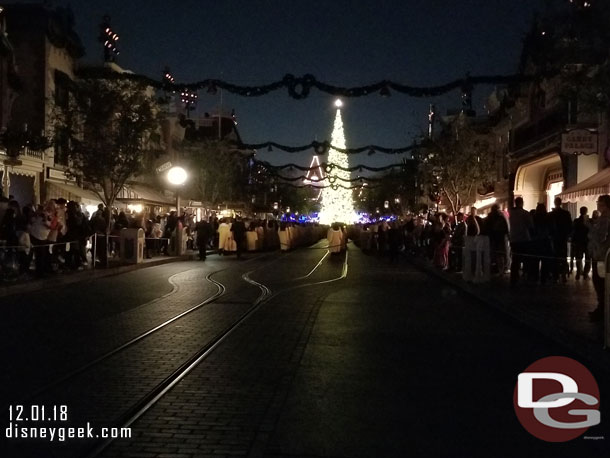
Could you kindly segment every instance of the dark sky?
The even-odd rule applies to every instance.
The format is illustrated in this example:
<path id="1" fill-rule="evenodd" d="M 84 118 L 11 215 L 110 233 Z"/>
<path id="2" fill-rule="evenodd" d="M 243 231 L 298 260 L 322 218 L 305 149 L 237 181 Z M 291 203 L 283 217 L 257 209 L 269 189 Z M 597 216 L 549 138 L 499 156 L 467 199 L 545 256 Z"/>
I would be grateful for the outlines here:
<path id="1" fill-rule="evenodd" d="M 438 85 L 463 76 L 468 70 L 474 75 L 512 73 L 516 71 L 522 40 L 540 0 L 267 0 L 182 0 L 80 0 L 70 2 L 76 17 L 76 27 L 87 49 L 86 61 L 101 62 L 101 49 L 96 40 L 101 16 L 111 15 L 113 28 L 119 33 L 120 65 L 137 73 L 159 78 L 164 65 L 169 65 L 177 81 L 189 82 L 209 78 L 220 78 L 237 84 L 256 85 L 278 80 L 286 73 L 297 75 L 312 73 L 320 80 L 343 86 L 366 84 L 385 79 L 418 86 Z M 270 141 L 294 145 L 330 138 L 334 113 L 333 98 L 314 89 L 307 100 L 296 101 L 283 90 L 255 99 L 223 94 L 223 107 L 236 109 L 241 137 L 247 143 Z M 428 103 L 437 102 L 441 112 L 460 104 L 458 91 L 438 100 L 412 98 L 395 93 L 386 99 L 377 95 L 347 100 L 343 112 L 348 147 L 375 144 L 392 147 L 405 146 L 426 124 Z M 291 155 L 265 152 L 260 155 L 277 163 L 309 161 L 310 154 Z M 219 103 L 219 97 L 200 93 L 199 112 L 214 111 Z M 364 155 L 352 157 L 351 161 L 378 164 L 390 158 Z M 475 93 L 476 100 L 481 100 L 494 88 L 482 86 Z M 56 1 L 61 6 L 68 2 Z"/>

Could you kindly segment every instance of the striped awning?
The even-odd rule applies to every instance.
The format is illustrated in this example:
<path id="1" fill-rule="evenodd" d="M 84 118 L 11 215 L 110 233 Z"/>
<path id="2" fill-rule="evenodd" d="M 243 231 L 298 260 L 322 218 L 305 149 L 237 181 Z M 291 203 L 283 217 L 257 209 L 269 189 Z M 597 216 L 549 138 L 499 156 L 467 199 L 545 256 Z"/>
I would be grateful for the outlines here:
<path id="1" fill-rule="evenodd" d="M 170 205 L 175 203 L 175 199 L 167 196 L 156 190 L 142 184 L 136 183 L 132 183 L 125 185 L 118 195 L 117 200 L 127 203 L 147 203 L 161 206 Z"/>
<path id="2" fill-rule="evenodd" d="M 66 183 L 51 181 L 46 181 L 47 191 L 47 198 L 50 199 L 64 198 L 68 201 L 75 201 L 87 205 L 96 205 L 101 203 L 101 199 L 92 191 L 81 188 L 75 184 Z"/>
<path id="3" fill-rule="evenodd" d="M 557 196 L 560 197 L 565 201 L 574 201 L 588 197 L 593 198 L 599 195 L 606 194 L 610 194 L 610 167 L 598 172 L 590 177 L 575 185 L 566 189 Z"/>

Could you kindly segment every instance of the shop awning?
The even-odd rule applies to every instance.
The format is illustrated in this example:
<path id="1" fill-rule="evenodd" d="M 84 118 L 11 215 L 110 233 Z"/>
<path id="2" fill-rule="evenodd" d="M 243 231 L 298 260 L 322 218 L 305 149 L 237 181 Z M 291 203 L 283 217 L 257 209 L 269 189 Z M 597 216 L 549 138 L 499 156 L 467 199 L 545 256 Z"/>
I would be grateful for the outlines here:
<path id="1" fill-rule="evenodd" d="M 50 181 L 46 181 L 47 191 L 47 198 L 52 199 L 63 198 L 69 201 L 74 201 L 82 203 L 86 205 L 96 205 L 102 202 L 100 199 L 94 192 L 81 188 L 74 184 Z"/>
<path id="2" fill-rule="evenodd" d="M 595 197 L 602 194 L 610 194 L 610 167 L 602 170 L 572 187 L 570 187 L 557 195 L 565 201 L 574 201 L 588 197 Z"/>
<path id="3" fill-rule="evenodd" d="M 175 204 L 175 199 L 168 197 L 153 189 L 141 184 L 133 183 L 125 186 L 117 197 L 117 200 L 129 203 L 147 203 L 162 206 Z"/>

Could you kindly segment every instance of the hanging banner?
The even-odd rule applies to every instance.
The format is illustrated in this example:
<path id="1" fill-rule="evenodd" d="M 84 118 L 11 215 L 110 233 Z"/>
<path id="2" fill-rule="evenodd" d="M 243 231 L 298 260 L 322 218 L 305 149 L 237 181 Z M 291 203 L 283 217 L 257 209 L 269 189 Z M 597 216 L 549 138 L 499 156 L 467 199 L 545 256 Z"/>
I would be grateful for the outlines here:
<path id="1" fill-rule="evenodd" d="M 565 154 L 582 154 L 586 155 L 595 154 L 598 152 L 598 133 L 587 129 L 574 129 L 562 134 L 562 146 L 561 151 Z"/>

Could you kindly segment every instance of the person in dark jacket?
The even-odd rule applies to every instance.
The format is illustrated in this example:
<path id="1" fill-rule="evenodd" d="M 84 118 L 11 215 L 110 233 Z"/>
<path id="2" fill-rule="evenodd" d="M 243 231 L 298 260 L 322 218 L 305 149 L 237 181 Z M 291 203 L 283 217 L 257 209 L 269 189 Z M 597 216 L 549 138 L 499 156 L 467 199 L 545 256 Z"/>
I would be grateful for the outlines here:
<path id="1" fill-rule="evenodd" d="M 232 223 L 230 231 L 231 231 L 233 235 L 233 239 L 235 240 L 236 244 L 236 248 L 237 258 L 240 258 L 246 242 L 246 228 L 244 223 L 241 218 L 242 217 L 237 216 L 235 222 Z"/>
<path id="2" fill-rule="evenodd" d="M 457 272 L 462 272 L 462 262 L 463 252 L 467 230 L 466 224 L 464 220 L 464 213 L 460 212 L 456 216 L 456 225 L 453 231 L 450 248 L 451 252 L 450 261 L 450 268 Z"/>
<path id="3" fill-rule="evenodd" d="M 508 224 L 505 217 L 501 212 L 498 205 L 494 204 L 491 208 L 490 212 L 485 222 L 488 234 L 490 238 L 490 246 L 492 267 L 498 274 L 503 274 L 505 269 L 506 249 L 506 240 L 509 231 Z"/>
<path id="4" fill-rule="evenodd" d="M 82 212 L 78 203 L 73 201 L 67 202 L 66 217 L 66 222 L 67 230 L 63 240 L 69 243 L 70 248 L 66 255 L 66 263 L 68 267 L 74 270 L 82 268 L 83 258 L 82 254 L 86 246 L 86 239 L 90 231 L 88 222 Z M 86 263 L 86 254 L 84 263 Z"/>
<path id="5" fill-rule="evenodd" d="M 209 241 L 214 235 L 214 231 L 212 223 L 212 219 L 211 216 L 209 222 L 204 219 L 200 220 L 196 225 L 196 237 L 200 260 L 205 261 L 206 259 L 206 252 Z"/>
<path id="6" fill-rule="evenodd" d="M 590 221 L 588 215 L 588 208 L 584 206 L 580 208 L 580 216 L 574 220 L 572 238 L 572 256 L 574 257 L 576 264 L 576 280 L 580 280 L 581 275 L 584 279 L 588 279 L 591 268 L 591 261 L 590 254 L 588 251 L 588 241 L 590 226 Z M 583 267 L 583 256 L 584 258 L 584 270 Z"/>
<path id="7" fill-rule="evenodd" d="M 552 270 L 553 278 L 556 282 L 560 276 L 563 282 L 567 282 L 567 273 L 568 269 L 567 256 L 567 249 L 569 237 L 572 233 L 572 219 L 570 213 L 562 208 L 562 199 L 557 196 L 554 200 L 555 206 L 549 215 L 551 232 L 551 237 L 553 245 L 554 256 L 555 258 L 552 263 Z"/>
<path id="8" fill-rule="evenodd" d="M 538 203 L 533 217 L 534 227 L 534 231 L 532 237 L 532 242 L 533 254 L 537 256 L 532 259 L 532 264 L 528 272 L 530 280 L 536 281 L 540 280 L 541 284 L 545 284 L 552 272 L 553 260 L 553 247 L 551 237 L 552 232 L 551 223 L 545 204 Z"/>

